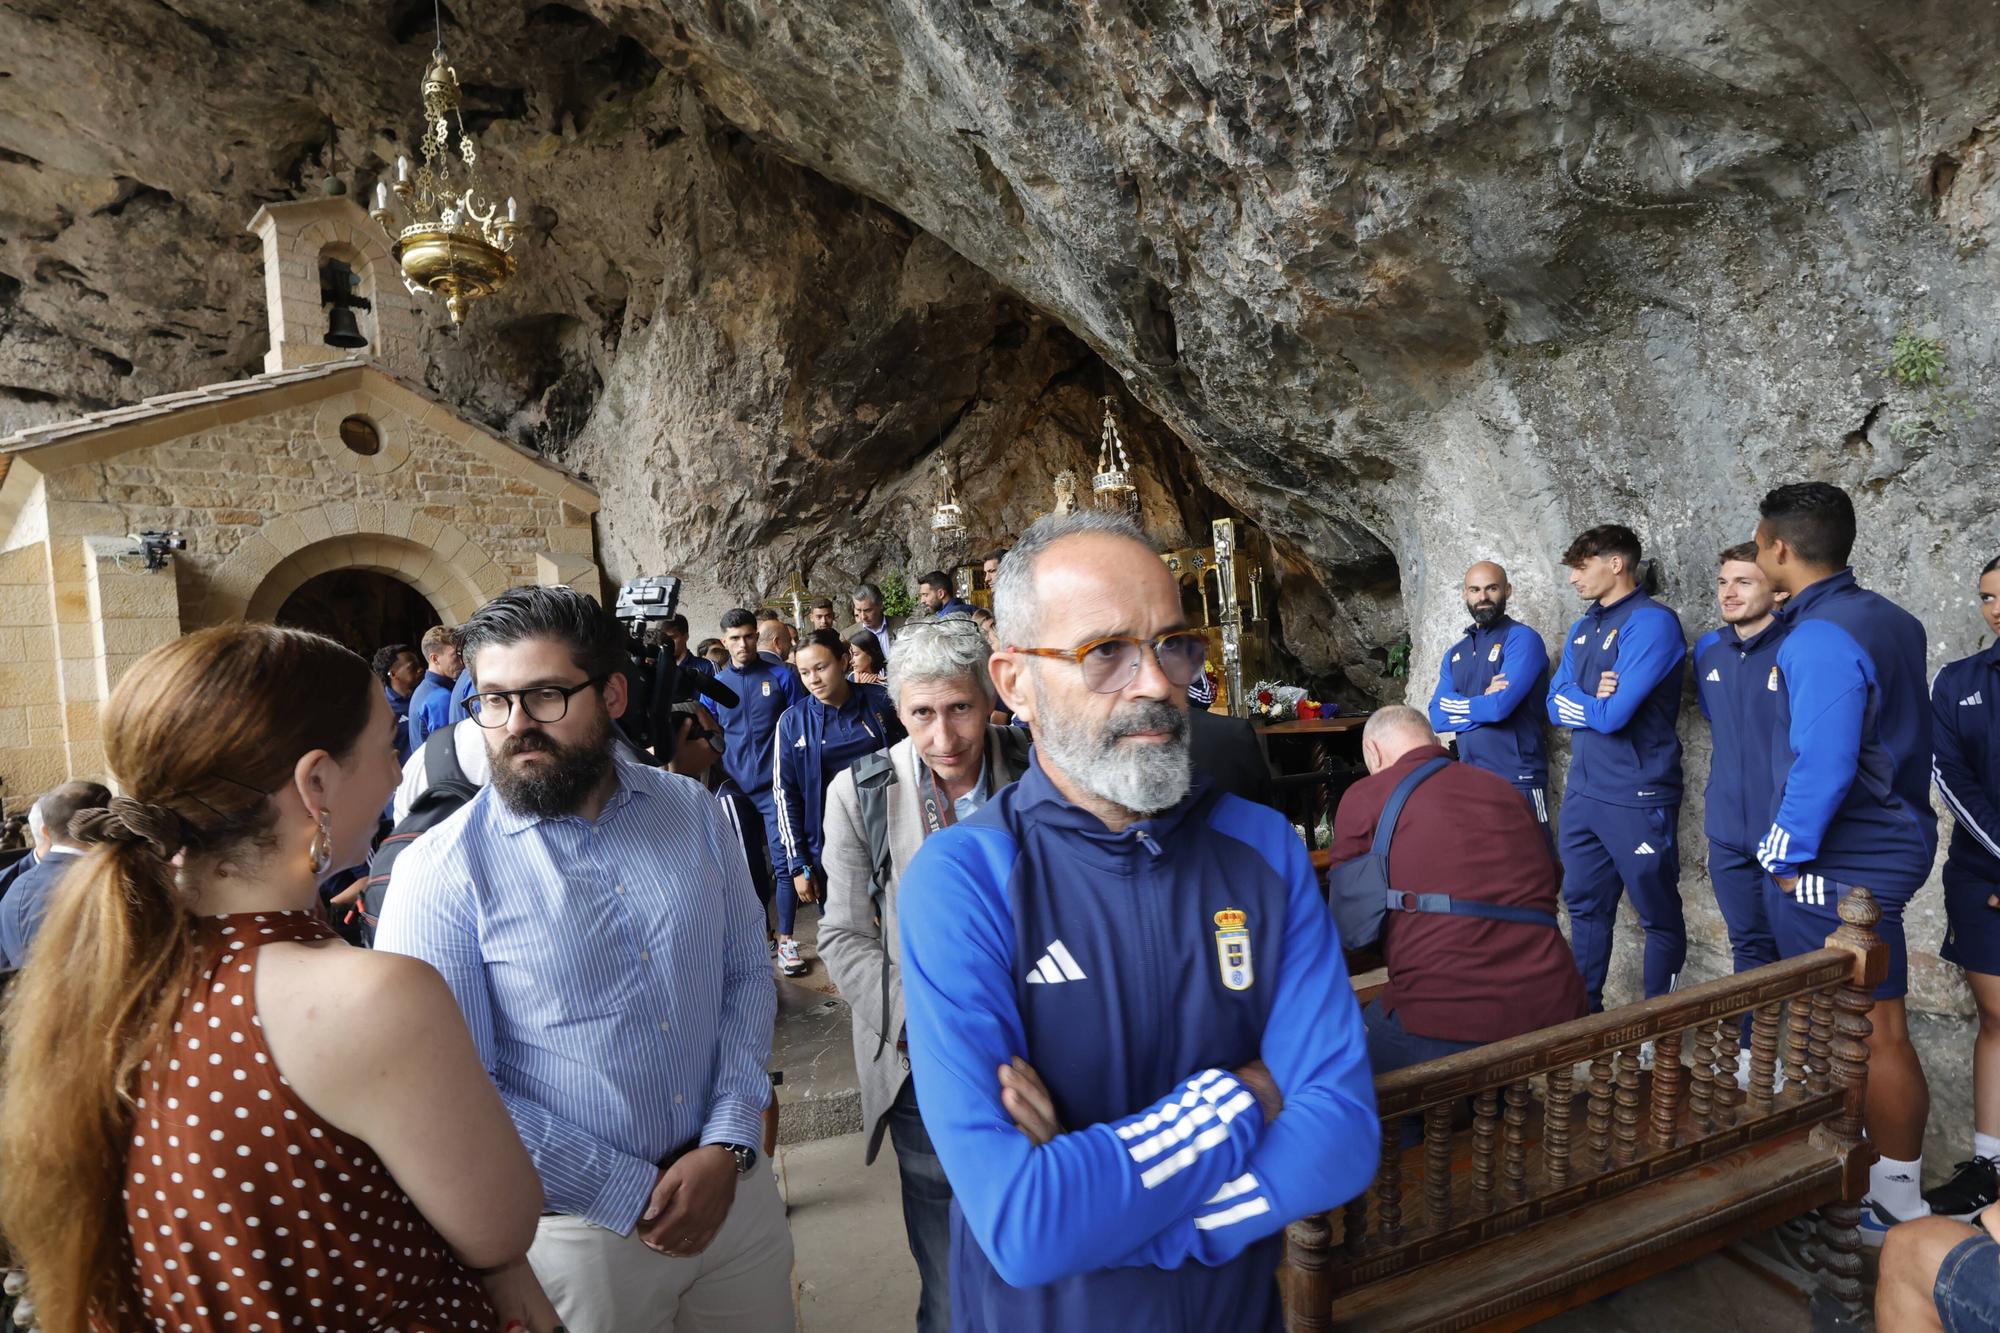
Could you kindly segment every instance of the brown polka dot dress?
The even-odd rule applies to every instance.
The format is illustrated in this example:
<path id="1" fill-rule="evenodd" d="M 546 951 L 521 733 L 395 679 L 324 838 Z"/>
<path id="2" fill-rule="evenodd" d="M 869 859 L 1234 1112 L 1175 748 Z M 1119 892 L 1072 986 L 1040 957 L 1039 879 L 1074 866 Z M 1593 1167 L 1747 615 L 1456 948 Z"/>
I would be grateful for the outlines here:
<path id="1" fill-rule="evenodd" d="M 256 949 L 263 944 L 332 937 L 316 911 L 206 917 L 200 927 L 211 961 L 184 998 L 167 1043 L 141 1067 L 124 1197 L 133 1268 L 120 1329 L 281 1331 L 293 1329 L 492 1333 L 499 1321 L 481 1289 L 364 1143 L 326 1123 L 299 1098 L 271 1060 L 255 1009 Z"/>

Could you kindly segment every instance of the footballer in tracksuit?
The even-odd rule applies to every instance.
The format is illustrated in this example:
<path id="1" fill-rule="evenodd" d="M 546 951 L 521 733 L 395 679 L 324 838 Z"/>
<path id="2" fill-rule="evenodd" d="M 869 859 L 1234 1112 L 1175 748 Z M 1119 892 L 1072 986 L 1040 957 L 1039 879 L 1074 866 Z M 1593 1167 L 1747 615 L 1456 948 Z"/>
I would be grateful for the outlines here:
<path id="1" fill-rule="evenodd" d="M 1440 735 L 1452 734 L 1459 759 L 1497 774 L 1521 792 L 1554 847 L 1547 795 L 1548 761 L 1543 736 L 1544 716 L 1532 702 L 1546 698 L 1549 678 L 1548 656 L 1540 634 L 1506 614 L 1507 586 L 1504 571 L 1487 561 L 1468 570 L 1464 595 L 1474 622 L 1444 656 L 1429 708 L 1430 723 Z M 1503 688 L 1488 692 L 1496 678 L 1503 680 Z"/>
<path id="2" fill-rule="evenodd" d="M 1982 651 L 1947 664 L 1934 678 L 1931 689 L 1934 786 L 1954 815 L 1955 825 L 1942 874 L 1948 928 L 1939 956 L 1966 971 L 1981 1014 L 1980 1037 L 1988 1041 L 1994 1035 L 1986 1018 L 2000 992 L 2000 558 L 1982 569 L 1978 587 L 1981 610 L 1996 643 Z M 1934 1213 L 1966 1219 L 2000 1198 L 2000 1122 L 1981 1122 L 1982 1095 L 2000 1074 L 1974 1055 L 1974 1150 L 1951 1181 L 1925 1194 Z"/>
<path id="3" fill-rule="evenodd" d="M 1362 1025 L 1332 923 L 1303 845 L 1280 814 L 1196 782 L 1188 797 L 1117 832 L 1061 795 L 1035 757 L 1027 773 L 970 819 L 932 835 L 905 873 L 899 907 L 910 1057 L 928 1129 L 954 1189 L 951 1293 L 958 1333 L 1067 1333 L 1080 1329 L 1279 1330 L 1283 1319 L 1275 1280 L 1287 1223 L 1355 1197 L 1372 1179 L 1379 1132 Z M 1037 1147 L 1015 1129 L 994 1072 L 1017 1056 L 1040 1073 L 1068 1131 Z M 1252 1092 L 1229 1072 L 1261 1057 L 1283 1097 L 1282 1113 L 1267 1123 Z"/>
<path id="4" fill-rule="evenodd" d="M 711 700 L 709 706 L 723 732 L 725 744 L 722 759 L 724 771 L 754 803 L 765 821 L 774 883 L 765 887 L 775 892 L 777 873 L 787 863 L 780 839 L 772 790 L 774 742 L 778 721 L 789 707 L 808 696 L 795 671 L 788 665 L 766 659 L 755 650 L 755 625 L 724 628 L 725 645 L 731 654 L 731 664 L 715 672 L 715 680 L 736 693 L 739 702 L 732 706 Z M 748 658 L 738 651 L 747 646 Z"/>
<path id="5" fill-rule="evenodd" d="M 1929 801 L 1932 714 L 1925 681 L 1926 634 L 1920 621 L 1884 597 L 1859 587 L 1850 568 L 1808 585 L 1775 613 L 1787 630 L 1777 650 L 1777 726 L 1783 742 L 1772 747 L 1777 794 L 1772 821 L 1755 849 L 1760 863 L 1773 879 L 1799 878 L 1792 893 L 1767 880 L 1767 908 L 1781 958 L 1812 952 L 1838 927 L 1837 902 L 1853 886 L 1867 886 L 1883 912 L 1876 933 L 1890 946 L 1890 968 L 1876 998 L 1901 998 L 1908 990 L 1903 908 L 1928 876 L 1935 853 L 1936 819 Z"/>
<path id="6" fill-rule="evenodd" d="M 825 791 L 835 777 L 863 756 L 887 748 L 906 735 L 883 685 L 840 682 L 846 685 L 846 699 L 834 707 L 811 695 L 787 709 L 777 724 L 771 795 L 778 819 L 779 841 L 786 858 L 780 873 L 778 928 L 781 937 L 791 936 L 799 898 L 790 888 L 797 878 L 820 874 Z M 810 637 L 800 651 L 825 652 Z M 845 670 L 843 655 L 835 669 Z"/>
<path id="7" fill-rule="evenodd" d="M 1594 1012 L 1601 1011 L 1621 883 L 1644 928 L 1643 987 L 1648 999 L 1671 991 L 1686 955 L 1686 934 L 1678 883 L 1677 823 L 1682 791 L 1681 746 L 1676 732 L 1686 648 L 1678 616 L 1632 583 L 1630 569 L 1637 564 L 1638 539 L 1624 528 L 1587 531 L 1570 549 L 1571 581 L 1582 595 L 1598 597 L 1571 628 L 1547 695 L 1549 719 L 1572 733 L 1572 757 L 1560 820 L 1558 847 L 1573 950 Z M 1613 533 L 1610 550 L 1589 549 L 1599 533 Z M 1604 674 L 1615 673 L 1615 690 L 1597 697 Z"/>
<path id="8" fill-rule="evenodd" d="M 1766 909 L 1766 874 L 1754 855 L 1775 804 L 1776 784 L 1773 748 L 1783 742 L 1777 720 L 1780 696 L 1776 654 L 1787 628 L 1774 617 L 1769 583 L 1756 567 L 1754 543 L 1726 551 L 1717 582 L 1725 623 L 1701 637 L 1692 653 L 1698 703 L 1711 728 L 1712 750 L 1704 803 L 1710 879 L 1731 942 L 1734 970 L 1740 973 L 1778 960 Z"/>

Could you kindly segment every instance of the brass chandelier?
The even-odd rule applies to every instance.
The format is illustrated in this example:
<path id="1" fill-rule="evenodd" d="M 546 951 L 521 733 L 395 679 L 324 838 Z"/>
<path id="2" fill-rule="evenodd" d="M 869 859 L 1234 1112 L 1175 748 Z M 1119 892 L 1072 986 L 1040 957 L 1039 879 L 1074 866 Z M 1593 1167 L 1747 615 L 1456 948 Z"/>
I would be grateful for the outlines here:
<path id="1" fill-rule="evenodd" d="M 462 97 L 457 78 L 443 51 L 440 19 L 438 42 L 420 88 L 427 127 L 422 142 L 422 162 L 413 173 L 408 156 L 399 156 L 395 183 L 378 183 L 371 216 L 386 230 L 409 293 L 443 299 L 452 324 L 462 325 L 466 302 L 496 293 L 519 268 L 511 251 L 516 235 L 517 204 L 510 196 L 502 206 L 479 192 L 476 143 L 464 127 L 460 112 Z M 412 221 L 399 228 L 387 202 L 391 187 Z"/>

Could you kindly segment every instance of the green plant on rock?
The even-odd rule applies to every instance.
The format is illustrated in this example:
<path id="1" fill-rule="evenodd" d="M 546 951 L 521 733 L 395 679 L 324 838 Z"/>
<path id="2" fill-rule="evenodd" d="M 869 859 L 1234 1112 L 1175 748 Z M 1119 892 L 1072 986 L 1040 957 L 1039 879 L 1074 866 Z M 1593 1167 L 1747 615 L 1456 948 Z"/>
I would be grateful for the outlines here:
<path id="1" fill-rule="evenodd" d="M 1968 419 L 1974 414 L 1965 394 L 1949 390 L 1950 372 L 1943 339 L 1926 338 L 1906 327 L 1894 336 L 1885 373 L 1894 386 L 1910 392 L 1915 410 L 1890 422 L 1889 432 L 1899 443 L 1908 444 L 1923 438 L 1946 436 L 1955 420 Z"/>
<path id="2" fill-rule="evenodd" d="M 1390 678 L 1396 680 L 1408 679 L 1412 649 L 1412 639 L 1406 630 L 1399 639 L 1386 647 L 1385 654 L 1385 674 Z"/>
<path id="3" fill-rule="evenodd" d="M 901 570 L 891 570 L 884 576 L 881 584 L 883 596 L 883 613 L 886 618 L 900 618 L 909 616 L 916 608 L 905 573 Z"/>

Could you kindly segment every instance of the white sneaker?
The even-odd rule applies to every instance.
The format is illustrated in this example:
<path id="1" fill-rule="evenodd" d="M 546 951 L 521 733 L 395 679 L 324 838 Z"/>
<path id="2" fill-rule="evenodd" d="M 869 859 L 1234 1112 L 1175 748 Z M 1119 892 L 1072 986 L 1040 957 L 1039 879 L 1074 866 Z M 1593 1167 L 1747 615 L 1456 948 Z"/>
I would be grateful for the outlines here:
<path id="1" fill-rule="evenodd" d="M 783 975 L 794 977 L 805 975 L 809 970 L 808 965 L 802 960 L 798 946 L 793 939 L 781 939 L 778 944 L 777 954 Z"/>
<path id="2" fill-rule="evenodd" d="M 1871 1248 L 1881 1248 L 1890 1228 L 1901 1223 L 1932 1215 L 1928 1204 L 1922 1205 L 1922 1211 L 1905 1216 L 1898 1216 L 1891 1213 L 1871 1197 L 1864 1198 L 1861 1205 L 1858 1229 L 1862 1243 Z"/>

